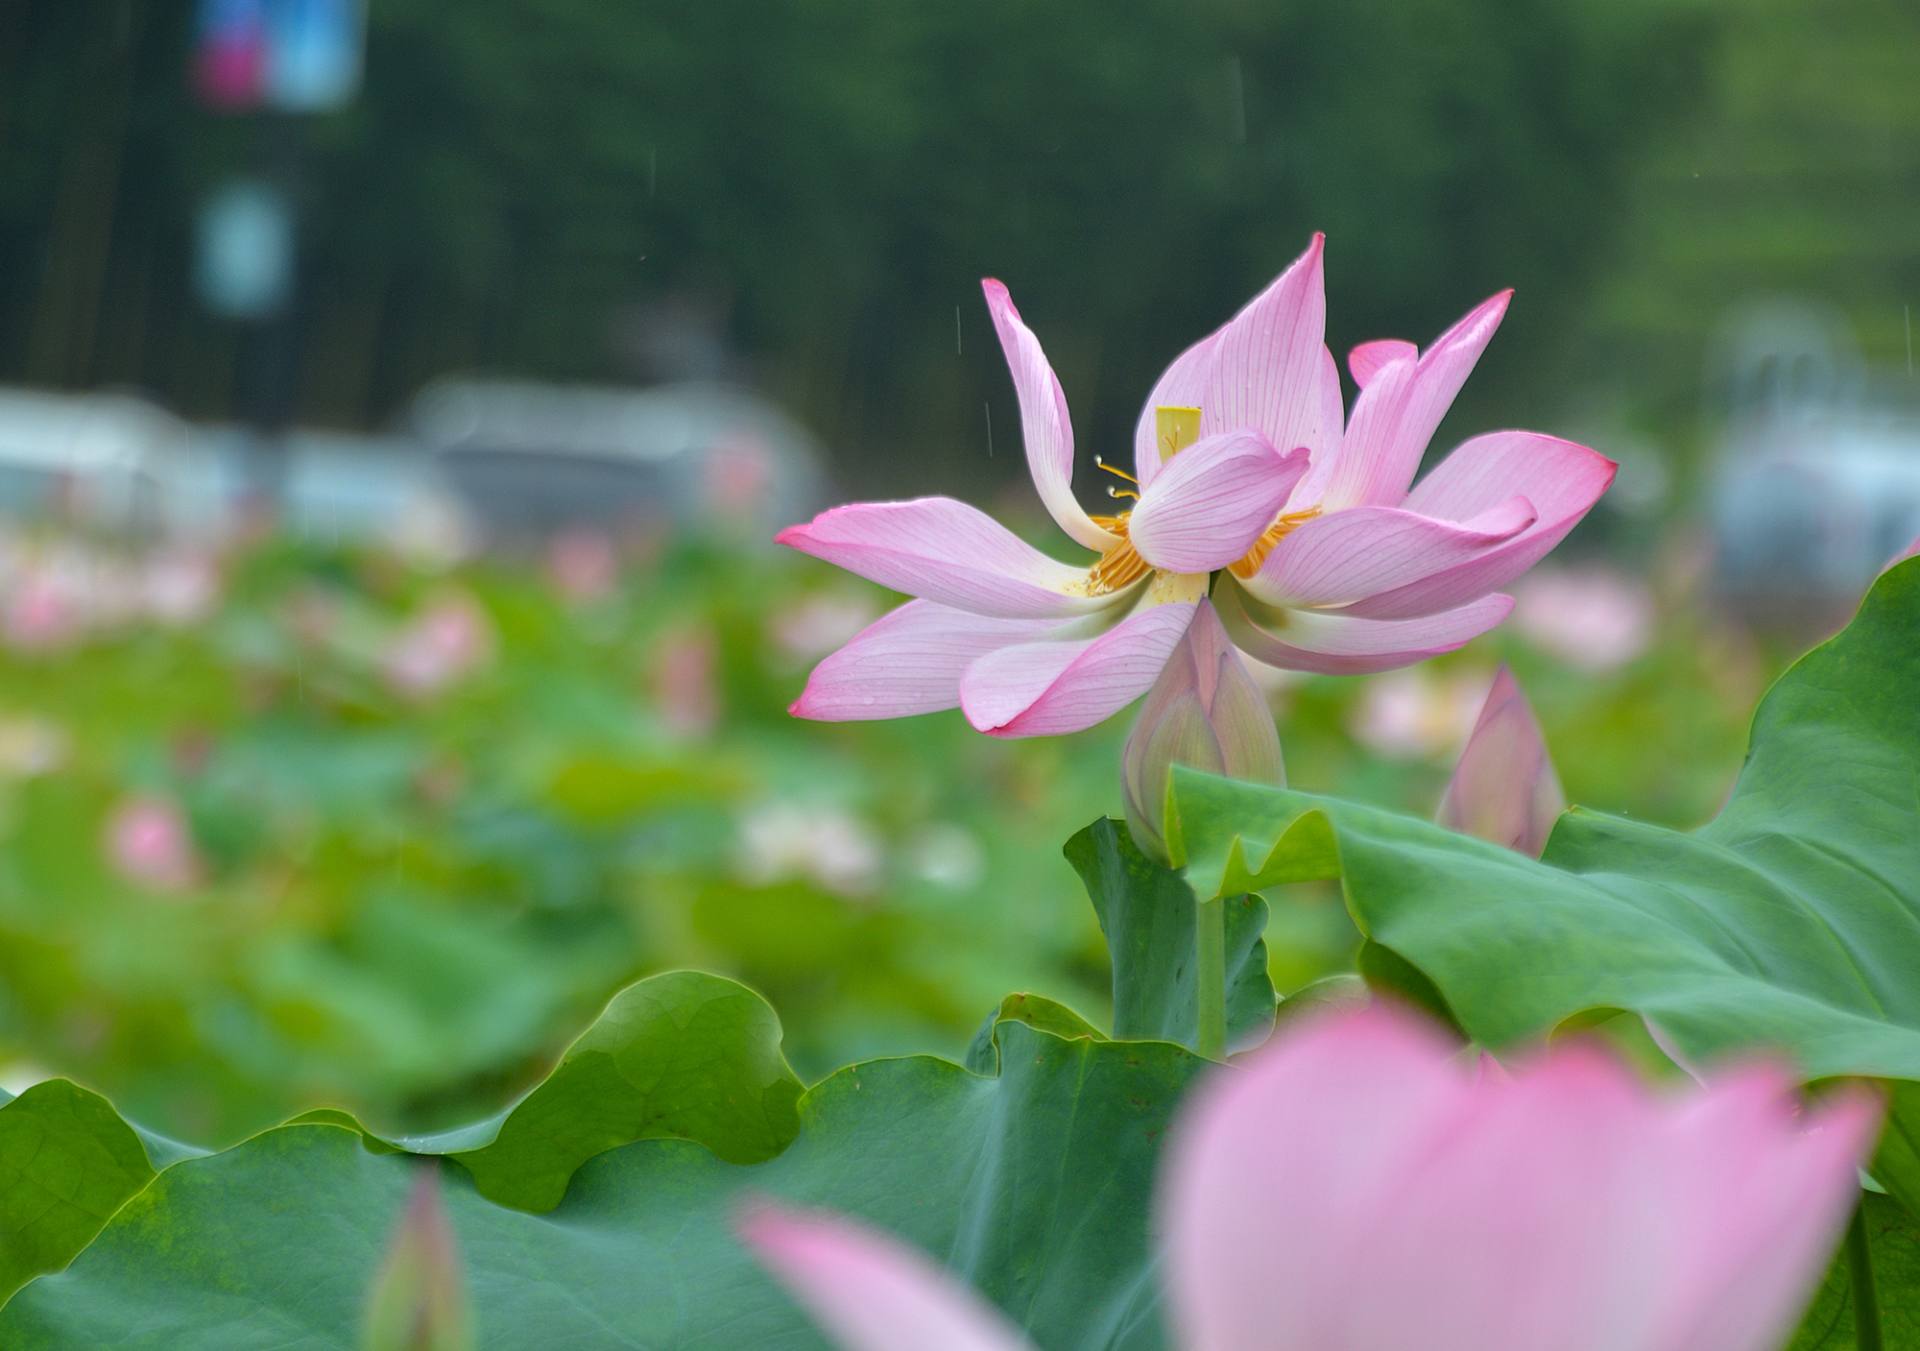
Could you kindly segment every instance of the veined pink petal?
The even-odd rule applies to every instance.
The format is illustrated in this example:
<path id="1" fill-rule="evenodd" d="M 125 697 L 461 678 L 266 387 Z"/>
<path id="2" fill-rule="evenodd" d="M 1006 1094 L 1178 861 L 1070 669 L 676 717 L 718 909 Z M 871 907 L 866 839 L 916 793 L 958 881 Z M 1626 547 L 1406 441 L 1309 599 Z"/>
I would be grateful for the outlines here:
<path id="1" fill-rule="evenodd" d="M 1038 493 L 1049 512 L 1068 535 L 1087 548 L 1102 552 L 1117 543 L 1115 536 L 1093 522 L 1074 497 L 1071 486 L 1074 447 L 1071 423 L 1063 391 L 1036 337 L 1022 321 L 1003 283 L 984 278 L 981 285 L 1015 385 L 1030 473 Z"/>
<path id="2" fill-rule="evenodd" d="M 738 1233 L 761 1261 L 844 1351 L 1025 1351 L 1029 1344 L 998 1310 L 903 1242 L 836 1215 L 794 1211 L 762 1205 L 748 1212 L 738 1223 Z"/>
<path id="3" fill-rule="evenodd" d="M 1172 1130 L 1160 1177 L 1157 1211 L 1164 1240 L 1167 1290 L 1178 1343 L 1187 1351 L 1241 1351 L 1256 1347 L 1362 1347 L 1328 1333 L 1319 1315 L 1330 1305 L 1394 1299 L 1375 1271 L 1347 1264 L 1351 1236 L 1394 1202 L 1393 1192 L 1429 1147 L 1430 1134 L 1469 1103 L 1468 1084 L 1447 1060 L 1453 1048 L 1422 1023 L 1377 1007 L 1344 1017 L 1304 1019 L 1236 1067 L 1213 1073 L 1194 1093 Z"/>
<path id="4" fill-rule="evenodd" d="M 1355 507 L 1307 520 L 1280 541 L 1255 575 L 1243 582 L 1249 593 L 1268 605 L 1343 606 L 1468 562 L 1533 525 L 1537 514 L 1525 497 L 1514 497 L 1466 523 L 1445 522 L 1391 507 Z"/>
<path id="5" fill-rule="evenodd" d="M 1440 337 L 1415 361 L 1406 348 L 1398 349 L 1399 355 L 1374 367 L 1358 401 L 1322 505 L 1332 508 L 1371 504 L 1400 505 L 1412 483 L 1429 441 L 1502 319 L 1512 294 L 1507 290 L 1482 303 Z"/>
<path id="6" fill-rule="evenodd" d="M 781 530 L 775 540 L 898 591 L 983 615 L 1011 618 L 1061 617 L 1098 610 L 1114 602 L 1112 596 L 1090 597 L 1084 593 L 1085 572 L 1045 556 L 979 510 L 951 498 L 931 497 L 898 502 L 852 504 L 823 512 L 810 523 Z"/>
<path id="7" fill-rule="evenodd" d="M 1159 407 L 1199 407 L 1211 369 L 1212 353 L 1219 336 L 1217 332 L 1198 341 L 1181 353 L 1159 378 L 1150 393 L 1136 425 L 1134 443 L 1134 472 L 1143 490 L 1159 471 L 1164 459 L 1164 448 L 1159 445 L 1155 410 Z"/>
<path id="8" fill-rule="evenodd" d="M 1128 521 L 1130 541 L 1143 559 L 1155 568 L 1178 573 L 1206 573 L 1241 559 L 1274 520 L 1308 466 L 1308 454 L 1303 448 L 1284 455 L 1257 433 L 1242 431 L 1210 436 L 1179 452 L 1143 492 Z"/>
<path id="9" fill-rule="evenodd" d="M 1102 635 L 1088 640 L 1030 642 L 1000 648 L 974 661 L 961 676 L 960 693 L 962 711 L 977 730 L 1004 737 L 1066 734 L 1091 727 L 1124 708 L 1151 687 L 1191 620 L 1195 607 L 1193 602 L 1171 602 L 1140 608 Z"/>
<path id="10" fill-rule="evenodd" d="M 1330 674 L 1366 674 L 1402 667 L 1456 649 L 1502 622 L 1513 607 L 1512 597 L 1502 594 L 1486 595 L 1466 605 L 1415 619 L 1381 620 L 1350 617 L 1348 613 L 1290 609 L 1281 612 L 1282 627 L 1267 629 L 1249 612 L 1231 587 L 1223 587 L 1212 599 L 1236 645 L 1257 660 L 1276 667 Z"/>
<path id="11" fill-rule="evenodd" d="M 1259 432 L 1278 448 L 1315 447 L 1323 440 L 1322 358 L 1325 306 L 1322 254 L 1325 237 L 1316 233 L 1305 253 L 1218 333 L 1205 388 L 1200 399 L 1202 436 L 1249 429 Z"/>
<path id="12" fill-rule="evenodd" d="M 1394 620 L 1450 608 L 1513 581 L 1553 549 L 1592 507 L 1614 478 L 1616 463 L 1581 445 L 1539 433 L 1504 431 L 1472 438 L 1449 455 L 1405 498 L 1405 510 L 1443 520 L 1465 522 L 1519 493 L 1534 505 L 1538 519 L 1519 535 L 1470 559 L 1396 589 L 1384 591 L 1352 606 L 1352 614 Z"/>
<path id="13" fill-rule="evenodd" d="M 804 691 L 788 711 L 797 716 L 822 721 L 849 721 L 903 717 L 958 707 L 960 674 L 976 658 L 999 647 L 1033 640 L 1059 627 L 1055 620 L 989 618 L 924 600 L 912 600 L 881 617 L 821 661 L 812 671 Z"/>
<path id="14" fill-rule="evenodd" d="M 1439 824 L 1538 858 L 1567 802 L 1533 711 L 1507 666 L 1501 666 L 1442 798 L 1437 817 Z"/>
<path id="15" fill-rule="evenodd" d="M 1309 470 L 1296 485 L 1288 506 L 1304 509 L 1319 503 L 1336 467 L 1341 449 L 1345 413 L 1337 363 L 1330 350 L 1323 345 L 1319 381 L 1320 412 L 1317 438 L 1304 442 L 1312 453 Z"/>
<path id="16" fill-rule="evenodd" d="M 1356 385 L 1363 389 L 1369 384 L 1382 367 L 1397 359 L 1418 360 L 1418 350 L 1415 344 L 1399 339 L 1381 339 L 1357 345 L 1349 354 L 1348 365 Z"/>

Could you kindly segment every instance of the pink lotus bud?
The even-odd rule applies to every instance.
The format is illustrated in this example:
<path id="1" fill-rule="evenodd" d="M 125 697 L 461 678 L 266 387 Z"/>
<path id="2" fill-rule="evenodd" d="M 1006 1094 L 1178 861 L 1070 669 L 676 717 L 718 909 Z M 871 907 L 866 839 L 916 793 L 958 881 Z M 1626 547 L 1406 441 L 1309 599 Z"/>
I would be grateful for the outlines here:
<path id="1" fill-rule="evenodd" d="M 85 621 L 84 609 L 65 578 L 50 568 L 34 567 L 22 576 L 6 599 L 0 625 L 8 645 L 21 651 L 46 651 L 64 647 L 79 636 Z"/>
<path id="2" fill-rule="evenodd" d="M 1882 570 L 1883 572 L 1906 560 L 1920 555 L 1920 536 L 1916 536 L 1901 551 L 1890 558 Z"/>
<path id="3" fill-rule="evenodd" d="M 143 571 L 143 600 L 146 613 L 157 622 L 171 626 L 191 625 L 207 618 L 217 606 L 220 597 L 221 577 L 217 561 L 207 553 L 177 550 L 151 559 Z"/>
<path id="4" fill-rule="evenodd" d="M 369 1302 L 365 1344 L 368 1351 L 467 1351 L 473 1344 L 461 1266 L 452 1231 L 440 1196 L 437 1168 L 424 1168 L 411 1194 L 374 1285 Z"/>
<path id="5" fill-rule="evenodd" d="M 110 865 L 125 879 L 151 890 L 175 894 L 192 888 L 202 872 L 186 818 L 177 805 L 162 797 L 140 797 L 123 802 L 113 811 L 106 826 L 106 851 Z"/>
<path id="6" fill-rule="evenodd" d="M 1163 824 L 1169 776 L 1175 764 L 1259 783 L 1284 784 L 1282 753 L 1272 713 L 1228 637 L 1209 600 L 1201 600 L 1184 635 L 1147 695 L 1123 752 L 1122 775 L 1125 812 L 1129 830 L 1139 847 L 1154 858 L 1166 858 Z"/>
<path id="7" fill-rule="evenodd" d="M 1447 828 L 1487 840 L 1534 857 L 1541 855 L 1554 824 L 1567 805 L 1535 715 L 1506 665 L 1501 666 L 1440 803 L 1436 819 Z"/>

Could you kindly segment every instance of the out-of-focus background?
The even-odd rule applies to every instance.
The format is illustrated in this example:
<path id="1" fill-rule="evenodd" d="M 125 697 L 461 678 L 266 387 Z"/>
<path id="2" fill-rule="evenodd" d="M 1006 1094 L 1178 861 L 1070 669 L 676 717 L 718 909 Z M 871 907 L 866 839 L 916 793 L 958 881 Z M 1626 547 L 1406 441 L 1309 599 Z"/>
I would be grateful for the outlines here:
<path id="1" fill-rule="evenodd" d="M 0 1078 L 73 1074 L 158 1128 L 211 1142 L 324 1102 L 403 1125 L 441 1125 L 507 1097 L 625 980 L 681 964 L 738 974 L 774 999 L 803 1072 L 879 1051 L 956 1050 L 1002 992 L 1035 987 L 1099 1013 L 1103 949 L 1059 842 L 1117 802 L 1117 723 L 1069 740 L 998 744 L 944 717 L 825 727 L 785 716 L 809 666 L 888 603 L 876 589 L 773 549 L 771 531 L 834 500 L 948 491 L 1046 534 L 1025 481 L 1016 410 L 977 283 L 1005 279 L 1061 374 L 1084 451 L 1121 447 L 1157 370 L 1327 230 L 1331 342 L 1429 337 L 1496 288 L 1519 289 L 1511 314 L 1435 444 L 1509 424 L 1580 438 L 1623 462 L 1617 487 L 1567 545 L 1522 585 L 1514 622 L 1449 660 L 1383 678 L 1272 681 L 1293 782 L 1427 812 L 1499 660 L 1517 668 L 1576 802 L 1682 825 L 1710 816 L 1737 770 L 1752 702 L 1787 658 L 1843 618 L 1880 566 L 1919 531 L 1920 13 L 1894 0 L 1201 3 L 527 0 L 7 0 L 0 16 Z M 1345 962 L 1352 939 L 1333 897 L 1276 897 L 1273 968 L 1285 991 Z"/>

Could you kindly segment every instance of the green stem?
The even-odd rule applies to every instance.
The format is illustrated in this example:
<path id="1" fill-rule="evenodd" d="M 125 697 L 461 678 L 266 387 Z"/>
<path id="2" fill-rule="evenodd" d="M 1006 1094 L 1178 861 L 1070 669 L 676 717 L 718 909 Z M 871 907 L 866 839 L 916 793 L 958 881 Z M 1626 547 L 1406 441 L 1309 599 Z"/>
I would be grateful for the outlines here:
<path id="1" fill-rule="evenodd" d="M 1216 1060 L 1224 1059 L 1226 1038 L 1225 997 L 1225 899 L 1216 897 L 1198 903 L 1196 917 L 1196 992 L 1197 1008 L 1196 1049 L 1202 1056 Z"/>
<path id="2" fill-rule="evenodd" d="M 1850 1222 L 1845 1245 L 1853 1299 L 1855 1345 L 1861 1351 L 1885 1351 L 1865 1210 L 1864 1195 Z"/>

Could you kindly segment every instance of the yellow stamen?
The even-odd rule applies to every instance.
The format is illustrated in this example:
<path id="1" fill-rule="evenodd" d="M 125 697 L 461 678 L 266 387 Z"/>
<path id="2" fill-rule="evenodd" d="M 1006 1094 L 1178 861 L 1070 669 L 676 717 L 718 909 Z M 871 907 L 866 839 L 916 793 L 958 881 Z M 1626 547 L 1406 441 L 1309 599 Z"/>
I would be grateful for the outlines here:
<path id="1" fill-rule="evenodd" d="M 1320 515 L 1318 506 L 1301 511 L 1282 514 L 1263 533 L 1244 557 L 1229 566 L 1229 570 L 1236 576 L 1244 579 L 1252 577 L 1257 572 L 1279 542 L 1300 525 Z"/>
<path id="2" fill-rule="evenodd" d="M 1138 486 L 1138 480 L 1131 473 L 1105 462 L 1103 458 L 1097 455 L 1093 458 L 1097 468 Z"/>
<path id="3" fill-rule="evenodd" d="M 1107 595 L 1131 585 L 1152 570 L 1131 544 L 1128 534 L 1128 515 L 1124 513 L 1114 516 L 1092 516 L 1094 523 L 1117 536 L 1120 542 L 1108 551 L 1089 570 L 1087 581 L 1087 594 L 1091 596 Z"/>
<path id="4" fill-rule="evenodd" d="M 1154 410 L 1156 442 L 1163 462 L 1199 439 L 1201 411 L 1198 407 L 1174 406 L 1156 406 Z"/>

